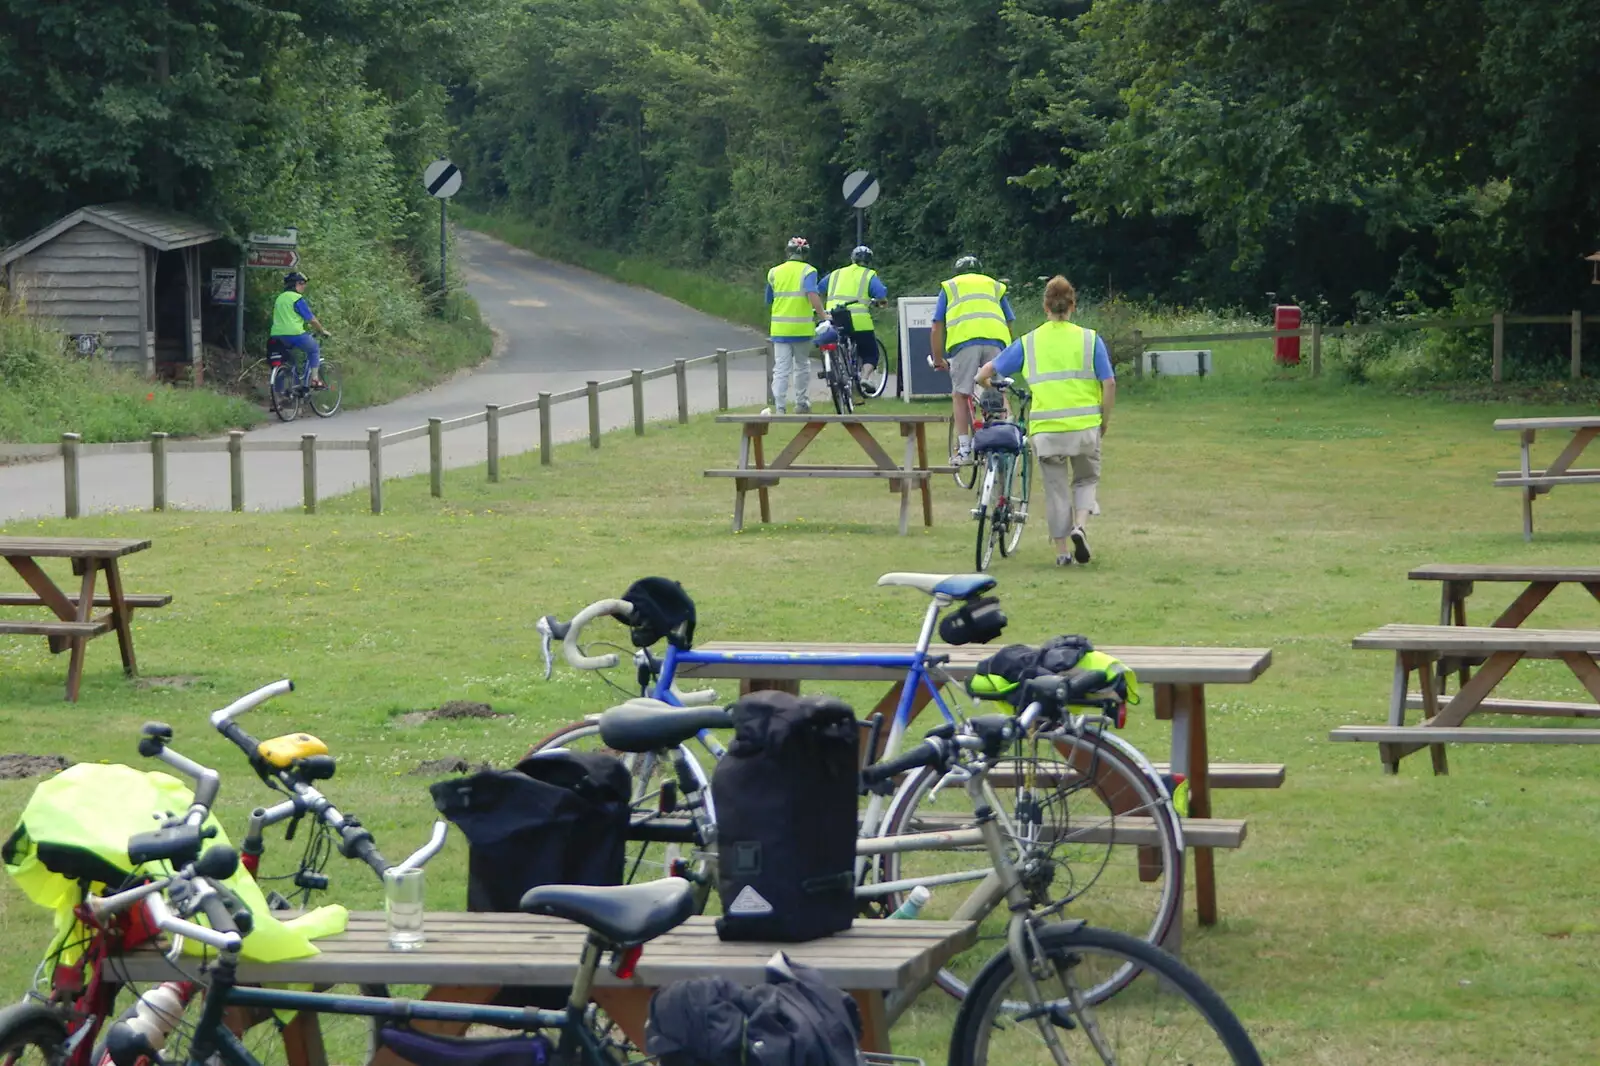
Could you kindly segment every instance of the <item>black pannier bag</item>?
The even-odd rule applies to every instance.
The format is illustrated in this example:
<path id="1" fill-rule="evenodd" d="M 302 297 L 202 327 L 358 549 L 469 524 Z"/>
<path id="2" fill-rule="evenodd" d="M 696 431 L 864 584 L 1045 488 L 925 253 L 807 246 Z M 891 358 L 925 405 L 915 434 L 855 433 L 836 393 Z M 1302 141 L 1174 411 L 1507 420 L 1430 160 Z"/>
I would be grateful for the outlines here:
<path id="1" fill-rule="evenodd" d="M 712 792 L 717 813 L 718 887 L 724 913 L 716 925 L 723 940 L 807 941 L 849 928 L 855 913 L 854 869 L 857 822 L 859 727 L 851 708 L 838 700 L 763 690 L 743 697 L 730 708 L 735 736 L 713 773 Z"/>
<path id="2" fill-rule="evenodd" d="M 1009 422 L 995 422 L 982 427 L 974 434 L 972 442 L 973 450 L 978 453 L 999 452 L 1016 454 L 1021 452 L 1024 440 L 1024 433 L 1017 424 Z"/>

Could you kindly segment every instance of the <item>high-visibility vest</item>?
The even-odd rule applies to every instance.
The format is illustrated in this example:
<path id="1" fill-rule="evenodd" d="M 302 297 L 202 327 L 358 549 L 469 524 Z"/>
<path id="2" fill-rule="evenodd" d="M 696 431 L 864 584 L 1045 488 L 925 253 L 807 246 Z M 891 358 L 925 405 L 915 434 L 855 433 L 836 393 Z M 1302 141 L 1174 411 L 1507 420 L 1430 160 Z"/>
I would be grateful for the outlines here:
<path id="1" fill-rule="evenodd" d="M 809 341 L 812 336 L 815 319 L 812 306 L 803 285 L 807 274 L 815 274 L 815 268 L 800 260 L 791 260 L 770 269 L 767 282 L 772 288 L 774 297 L 770 312 L 770 338 L 784 342 Z"/>
<path id="2" fill-rule="evenodd" d="M 830 276 L 824 305 L 830 309 L 839 303 L 845 304 L 851 310 L 852 326 L 855 331 L 872 331 L 874 327 L 870 312 L 870 288 L 872 280 L 877 277 L 876 272 L 868 267 L 853 264 L 836 269 Z"/>
<path id="3" fill-rule="evenodd" d="M 295 304 L 304 297 L 294 290 L 286 290 L 277 296 L 274 305 L 270 336 L 297 336 L 307 332 L 305 321 L 295 309 Z"/>
<path id="4" fill-rule="evenodd" d="M 989 340 L 1003 346 L 1010 342 L 1010 333 L 1001 302 L 1007 288 L 998 281 L 978 273 L 967 273 L 941 283 L 946 302 L 945 333 L 945 350 L 950 352 L 957 346 L 970 340 Z"/>
<path id="5" fill-rule="evenodd" d="M 1032 394 L 1032 403 L 1028 420 L 1029 434 L 1076 431 L 1101 424 L 1102 387 L 1095 373 L 1096 332 L 1065 321 L 1049 321 L 1024 336 L 1021 341 L 1024 360 L 1023 372 Z"/>

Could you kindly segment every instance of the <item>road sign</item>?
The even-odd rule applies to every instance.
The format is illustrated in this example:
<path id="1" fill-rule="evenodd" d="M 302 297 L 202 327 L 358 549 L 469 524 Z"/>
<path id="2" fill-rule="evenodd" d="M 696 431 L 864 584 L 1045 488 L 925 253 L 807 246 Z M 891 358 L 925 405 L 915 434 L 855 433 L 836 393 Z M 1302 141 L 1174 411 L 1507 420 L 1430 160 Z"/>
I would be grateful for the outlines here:
<path id="1" fill-rule="evenodd" d="M 860 209 L 870 207 L 879 198 L 880 190 L 878 182 L 866 170 L 857 170 L 846 176 L 842 188 L 843 196 L 848 206 Z"/>
<path id="2" fill-rule="evenodd" d="M 461 172 L 455 164 L 447 159 L 441 159 L 429 164 L 424 170 L 424 185 L 431 196 L 441 199 L 447 199 L 454 196 L 460 189 L 462 182 Z"/>
<path id="3" fill-rule="evenodd" d="M 297 251 L 291 248 L 261 247 L 252 246 L 248 250 L 246 266 L 253 268 L 272 268 L 289 270 L 298 266 L 299 260 Z"/>
<path id="4" fill-rule="evenodd" d="M 250 233 L 247 242 L 251 245 L 265 245 L 270 246 L 293 247 L 297 246 L 298 232 L 297 227 L 287 227 L 284 233 L 278 234 Z"/>

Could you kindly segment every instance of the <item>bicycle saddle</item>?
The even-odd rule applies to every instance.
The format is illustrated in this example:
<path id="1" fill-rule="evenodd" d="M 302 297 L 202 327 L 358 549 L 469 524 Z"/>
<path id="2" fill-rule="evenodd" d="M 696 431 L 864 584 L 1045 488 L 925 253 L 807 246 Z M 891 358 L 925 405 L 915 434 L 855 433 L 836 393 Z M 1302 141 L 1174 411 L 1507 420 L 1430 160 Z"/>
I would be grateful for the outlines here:
<path id="1" fill-rule="evenodd" d="M 916 588 L 930 595 L 944 595 L 960 599 L 965 599 L 990 590 L 997 584 L 996 579 L 986 574 L 933 574 L 906 572 L 891 572 L 880 576 L 877 582 L 878 586 L 900 586 Z"/>
<path id="2" fill-rule="evenodd" d="M 614 946 L 629 947 L 647 942 L 677 927 L 695 912 L 696 906 L 692 887 L 686 879 L 671 877 L 638 884 L 615 886 L 548 885 L 532 888 L 521 898 L 520 907 L 525 913 L 558 917 L 579 923 L 593 930 Z"/>
<path id="3" fill-rule="evenodd" d="M 599 719 L 600 736 L 607 746 L 617 751 L 637 753 L 653 752 L 676 746 L 695 736 L 703 728 L 732 728 L 731 715 L 723 708 L 680 708 L 655 699 L 637 698 L 603 712 Z"/>

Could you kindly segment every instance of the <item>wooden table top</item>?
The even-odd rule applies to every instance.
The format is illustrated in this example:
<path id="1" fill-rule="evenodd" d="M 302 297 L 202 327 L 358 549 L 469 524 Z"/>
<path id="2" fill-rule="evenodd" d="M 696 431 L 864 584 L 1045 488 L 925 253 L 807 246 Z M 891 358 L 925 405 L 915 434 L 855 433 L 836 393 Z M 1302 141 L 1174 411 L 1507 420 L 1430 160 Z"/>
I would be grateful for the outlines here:
<path id="1" fill-rule="evenodd" d="M 1519 651 L 1534 655 L 1546 655 L 1572 652 L 1600 654 L 1600 630 L 1578 630 L 1422 625 L 1391 623 L 1356 637 L 1351 644 L 1356 649 L 1431 651 L 1456 654 Z"/>
<path id="2" fill-rule="evenodd" d="M 242 962 L 238 974 L 244 983 L 287 983 L 435 985 L 571 985 L 586 932 L 582 926 L 556 918 L 509 913 L 426 913 L 424 946 L 413 952 L 390 952 L 383 913 L 353 912 L 345 933 L 317 941 L 321 955 L 271 964 Z M 695 916 L 680 927 L 645 945 L 634 979 L 621 980 L 603 965 L 595 978 L 599 986 L 659 987 L 685 978 L 717 974 L 740 984 L 764 984 L 766 961 L 781 949 L 793 960 L 816 968 L 835 986 L 848 991 L 900 989 L 925 981 L 949 958 L 977 942 L 977 927 L 974 923 L 920 920 L 857 919 L 851 929 L 819 940 L 796 944 L 720 941 L 710 916 Z M 174 979 L 174 971 L 158 951 L 143 948 L 118 958 L 118 972 L 136 982 Z"/>
<path id="3" fill-rule="evenodd" d="M 718 415 L 715 421 L 726 423 L 763 424 L 767 423 L 790 424 L 829 423 L 878 423 L 897 424 L 940 423 L 950 421 L 950 414 L 910 413 L 900 415 L 880 414 L 856 414 L 846 415 L 817 413 L 813 414 L 752 415 L 746 414 Z"/>
<path id="4" fill-rule="evenodd" d="M 1407 577 L 1414 580 L 1439 580 L 1527 582 L 1600 582 L 1600 567 L 1566 567 L 1484 564 L 1446 564 L 1436 563 L 1414 568 Z"/>
<path id="5" fill-rule="evenodd" d="M 117 558 L 152 547 L 150 540 L 130 539 L 30 537 L 0 536 L 0 556 L 87 558 Z"/>
<path id="6" fill-rule="evenodd" d="M 1594 416 L 1567 416 L 1497 419 L 1494 423 L 1494 430 L 1542 430 L 1600 428 L 1600 415 Z"/>
<path id="7" fill-rule="evenodd" d="M 1135 671 L 1142 683 L 1179 684 L 1250 683 L 1271 664 L 1271 649 L 1190 647 L 1122 647 L 1102 646 L 1097 649 L 1118 658 Z M 905 668 L 801 662 L 774 665 L 735 663 L 700 664 L 682 662 L 677 671 L 680 678 L 859 681 L 904 680 Z M 851 654 L 910 655 L 915 649 L 913 644 L 824 643 L 715 641 L 700 645 L 695 650 L 713 653 L 789 654 L 818 657 Z M 958 681 L 973 676 L 977 663 L 999 651 L 1004 645 L 998 642 L 988 645 L 955 647 L 937 644 L 930 646 L 930 654 L 951 656 L 944 669 Z"/>

